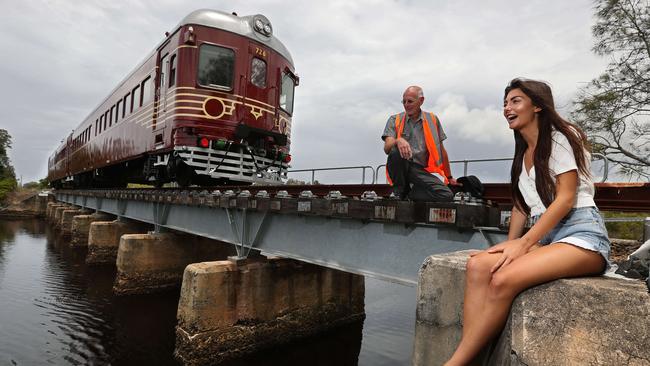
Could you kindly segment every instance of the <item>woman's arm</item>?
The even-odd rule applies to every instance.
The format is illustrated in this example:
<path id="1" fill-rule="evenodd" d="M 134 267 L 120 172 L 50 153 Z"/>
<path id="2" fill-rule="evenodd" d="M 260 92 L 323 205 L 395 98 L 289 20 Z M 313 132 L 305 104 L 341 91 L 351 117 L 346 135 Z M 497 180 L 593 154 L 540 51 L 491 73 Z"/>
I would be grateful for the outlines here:
<path id="1" fill-rule="evenodd" d="M 516 231 L 522 224 L 518 220 L 526 220 L 522 215 L 517 217 L 514 208 L 508 238 L 509 240 L 496 245 L 486 251 L 490 253 L 503 253 L 498 262 L 492 267 L 492 272 L 496 272 L 500 268 L 507 265 L 514 260 L 528 252 L 530 248 L 538 242 L 547 233 L 569 212 L 575 203 L 578 180 L 577 170 L 572 170 L 556 176 L 556 193 L 555 198 L 537 222 L 526 234 L 519 238 L 515 234 L 522 234 Z M 516 226 L 512 226 L 514 218 Z"/>
<path id="2" fill-rule="evenodd" d="M 513 206 L 511 213 L 510 223 L 509 227 L 508 240 L 512 240 L 515 239 L 520 238 L 523 233 L 525 226 L 526 221 L 528 217 L 515 206 Z"/>
<path id="3" fill-rule="evenodd" d="M 556 193 L 555 198 L 540 218 L 522 238 L 525 242 L 528 249 L 542 239 L 541 238 L 558 224 L 561 219 L 565 217 L 575 204 L 576 194 L 578 183 L 578 175 L 576 170 L 572 170 L 556 176 L 556 183 L 555 187 Z"/>

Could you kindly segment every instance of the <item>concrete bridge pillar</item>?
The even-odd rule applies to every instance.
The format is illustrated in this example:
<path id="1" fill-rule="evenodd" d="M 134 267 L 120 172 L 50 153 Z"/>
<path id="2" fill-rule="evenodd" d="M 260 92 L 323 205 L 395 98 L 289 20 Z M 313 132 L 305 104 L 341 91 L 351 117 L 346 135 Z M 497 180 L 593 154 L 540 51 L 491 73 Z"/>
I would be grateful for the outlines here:
<path id="1" fill-rule="evenodd" d="M 208 262 L 191 264 L 185 269 L 177 317 L 175 358 L 185 365 L 213 364 L 307 336 L 347 323 L 364 319 L 364 277 L 288 259 L 273 258 L 252 260 Z"/>
<path id="2" fill-rule="evenodd" d="M 235 247 L 229 244 L 185 234 L 166 232 L 162 233 L 134 234 L 123 235 L 120 240 L 116 263 L 117 267 L 117 275 L 113 290 L 116 295 L 123 295 L 142 294 L 158 292 L 181 287 L 183 272 L 186 266 L 191 263 L 212 260 L 226 259 L 230 255 L 235 254 Z"/>
<path id="3" fill-rule="evenodd" d="M 65 204 L 60 206 L 55 209 L 53 222 L 55 226 L 61 228 L 62 224 L 63 212 L 67 210 L 73 210 L 77 209 L 77 207 L 72 205 Z"/>
<path id="4" fill-rule="evenodd" d="M 58 202 L 49 202 L 46 211 L 46 219 L 51 222 L 54 222 L 55 212 L 56 212 L 56 208 L 64 206 L 65 204 Z"/>
<path id="5" fill-rule="evenodd" d="M 64 203 L 60 203 L 52 208 L 52 215 L 51 219 L 52 223 L 56 226 L 58 226 L 58 224 L 61 220 L 61 214 L 63 214 L 63 210 L 70 209 L 71 205 L 70 207 L 69 205 Z"/>
<path id="6" fill-rule="evenodd" d="M 113 221 L 98 221 L 90 223 L 88 238 L 88 252 L 86 258 L 86 263 L 91 265 L 100 264 L 115 264 L 116 259 L 121 236 L 125 234 L 144 233 L 151 229 L 151 225 L 140 223 L 135 221 L 119 220 Z"/>
<path id="7" fill-rule="evenodd" d="M 78 215 L 83 215 L 92 213 L 92 211 L 88 209 L 72 208 L 74 209 L 67 209 L 62 212 L 61 217 L 61 231 L 64 236 L 70 236 L 72 232 L 72 228 L 73 218 Z"/>
<path id="8" fill-rule="evenodd" d="M 49 201 L 49 195 L 41 195 L 39 194 L 34 197 L 32 210 L 33 210 L 37 217 L 45 217 Z"/>
<path id="9" fill-rule="evenodd" d="M 88 240 L 91 223 L 99 221 L 106 221 L 113 220 L 115 216 L 100 212 L 94 212 L 96 213 L 88 214 L 76 215 L 72 218 L 71 231 L 71 240 L 70 245 L 73 247 L 86 247 L 88 244 Z"/>

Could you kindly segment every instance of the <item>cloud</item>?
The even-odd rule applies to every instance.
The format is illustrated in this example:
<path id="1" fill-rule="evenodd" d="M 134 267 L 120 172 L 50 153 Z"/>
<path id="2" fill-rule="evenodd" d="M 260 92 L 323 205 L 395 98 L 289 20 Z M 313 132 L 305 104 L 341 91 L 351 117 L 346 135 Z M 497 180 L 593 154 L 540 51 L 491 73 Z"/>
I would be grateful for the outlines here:
<path id="1" fill-rule="evenodd" d="M 60 140 L 72 129 L 162 40 L 164 32 L 170 30 L 190 11 L 201 8 L 218 8 L 244 15 L 262 13 L 272 21 L 275 33 L 292 53 L 301 82 L 296 94 L 292 142 L 293 165 L 297 168 L 354 165 L 380 165 L 385 159 L 379 138 L 388 116 L 401 110 L 400 99 L 405 87 L 413 84 L 423 86 L 427 99 L 426 107 L 440 115 L 448 135 L 447 147 L 453 159 L 509 156 L 512 149 L 509 132 L 501 116 L 500 106 L 504 85 L 514 76 L 524 76 L 549 80 L 553 85 L 558 103 L 568 111 L 569 102 L 578 87 L 601 72 L 606 61 L 591 54 L 591 1 L 553 2 L 537 0 L 516 4 L 506 0 L 441 2 L 375 0 L 312 2 L 257 0 L 236 3 L 202 0 L 193 1 L 191 6 L 174 0 L 114 2 L 96 0 L 47 2 L 26 0 L 0 3 L 0 48 L 11 51 L 0 61 L 0 71 L 6 78 L 0 91 L 0 127 L 7 129 L 14 139 L 11 155 L 16 171 L 27 180 L 36 180 L 46 175 L 47 157 Z"/>

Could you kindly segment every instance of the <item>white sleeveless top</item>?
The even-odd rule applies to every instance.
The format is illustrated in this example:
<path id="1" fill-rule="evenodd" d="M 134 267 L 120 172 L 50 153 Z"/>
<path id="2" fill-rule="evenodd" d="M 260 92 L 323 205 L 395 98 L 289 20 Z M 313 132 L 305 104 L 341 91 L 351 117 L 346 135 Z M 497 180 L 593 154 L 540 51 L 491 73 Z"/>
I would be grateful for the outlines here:
<path id="1" fill-rule="evenodd" d="M 549 163 L 549 167 L 553 183 L 555 183 L 557 175 L 573 170 L 577 170 L 579 177 L 579 183 L 576 194 L 576 199 L 573 208 L 596 206 L 593 198 L 595 191 L 593 182 L 589 176 L 585 176 L 581 173 L 578 170 L 573 151 L 567 138 L 561 132 L 554 130 L 552 133 L 552 148 Z M 522 162 L 522 170 L 519 179 L 518 187 L 526 203 L 530 208 L 530 213 L 531 217 L 541 215 L 546 209 L 536 189 L 535 182 L 535 166 L 531 167 L 530 172 L 526 173 L 526 168 L 524 162 Z M 585 150 L 585 158 L 588 170 L 590 167 L 591 155 Z"/>

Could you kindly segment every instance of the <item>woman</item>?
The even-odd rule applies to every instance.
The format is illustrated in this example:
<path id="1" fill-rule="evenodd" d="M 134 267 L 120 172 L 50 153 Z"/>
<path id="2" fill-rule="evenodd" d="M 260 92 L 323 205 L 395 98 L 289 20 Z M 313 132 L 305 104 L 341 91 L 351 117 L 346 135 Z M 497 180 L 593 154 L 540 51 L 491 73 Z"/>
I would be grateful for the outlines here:
<path id="1" fill-rule="evenodd" d="M 483 347 L 500 332 L 506 321 L 514 297 L 527 288 L 560 278 L 601 274 L 608 267 L 610 244 L 604 224 L 593 199 L 594 187 L 590 177 L 590 156 L 587 150 L 586 136 L 578 127 L 567 122 L 556 112 L 550 87 L 546 83 L 525 79 L 513 79 L 505 89 L 504 104 L 504 115 L 515 136 L 515 153 L 511 171 L 511 187 L 514 205 L 507 240 L 484 251 L 472 254 L 467 264 L 464 304 L 464 324 L 461 342 L 447 365 L 466 365 L 471 363 Z M 534 224 L 524 235 L 524 227 L 529 215 Z"/>

